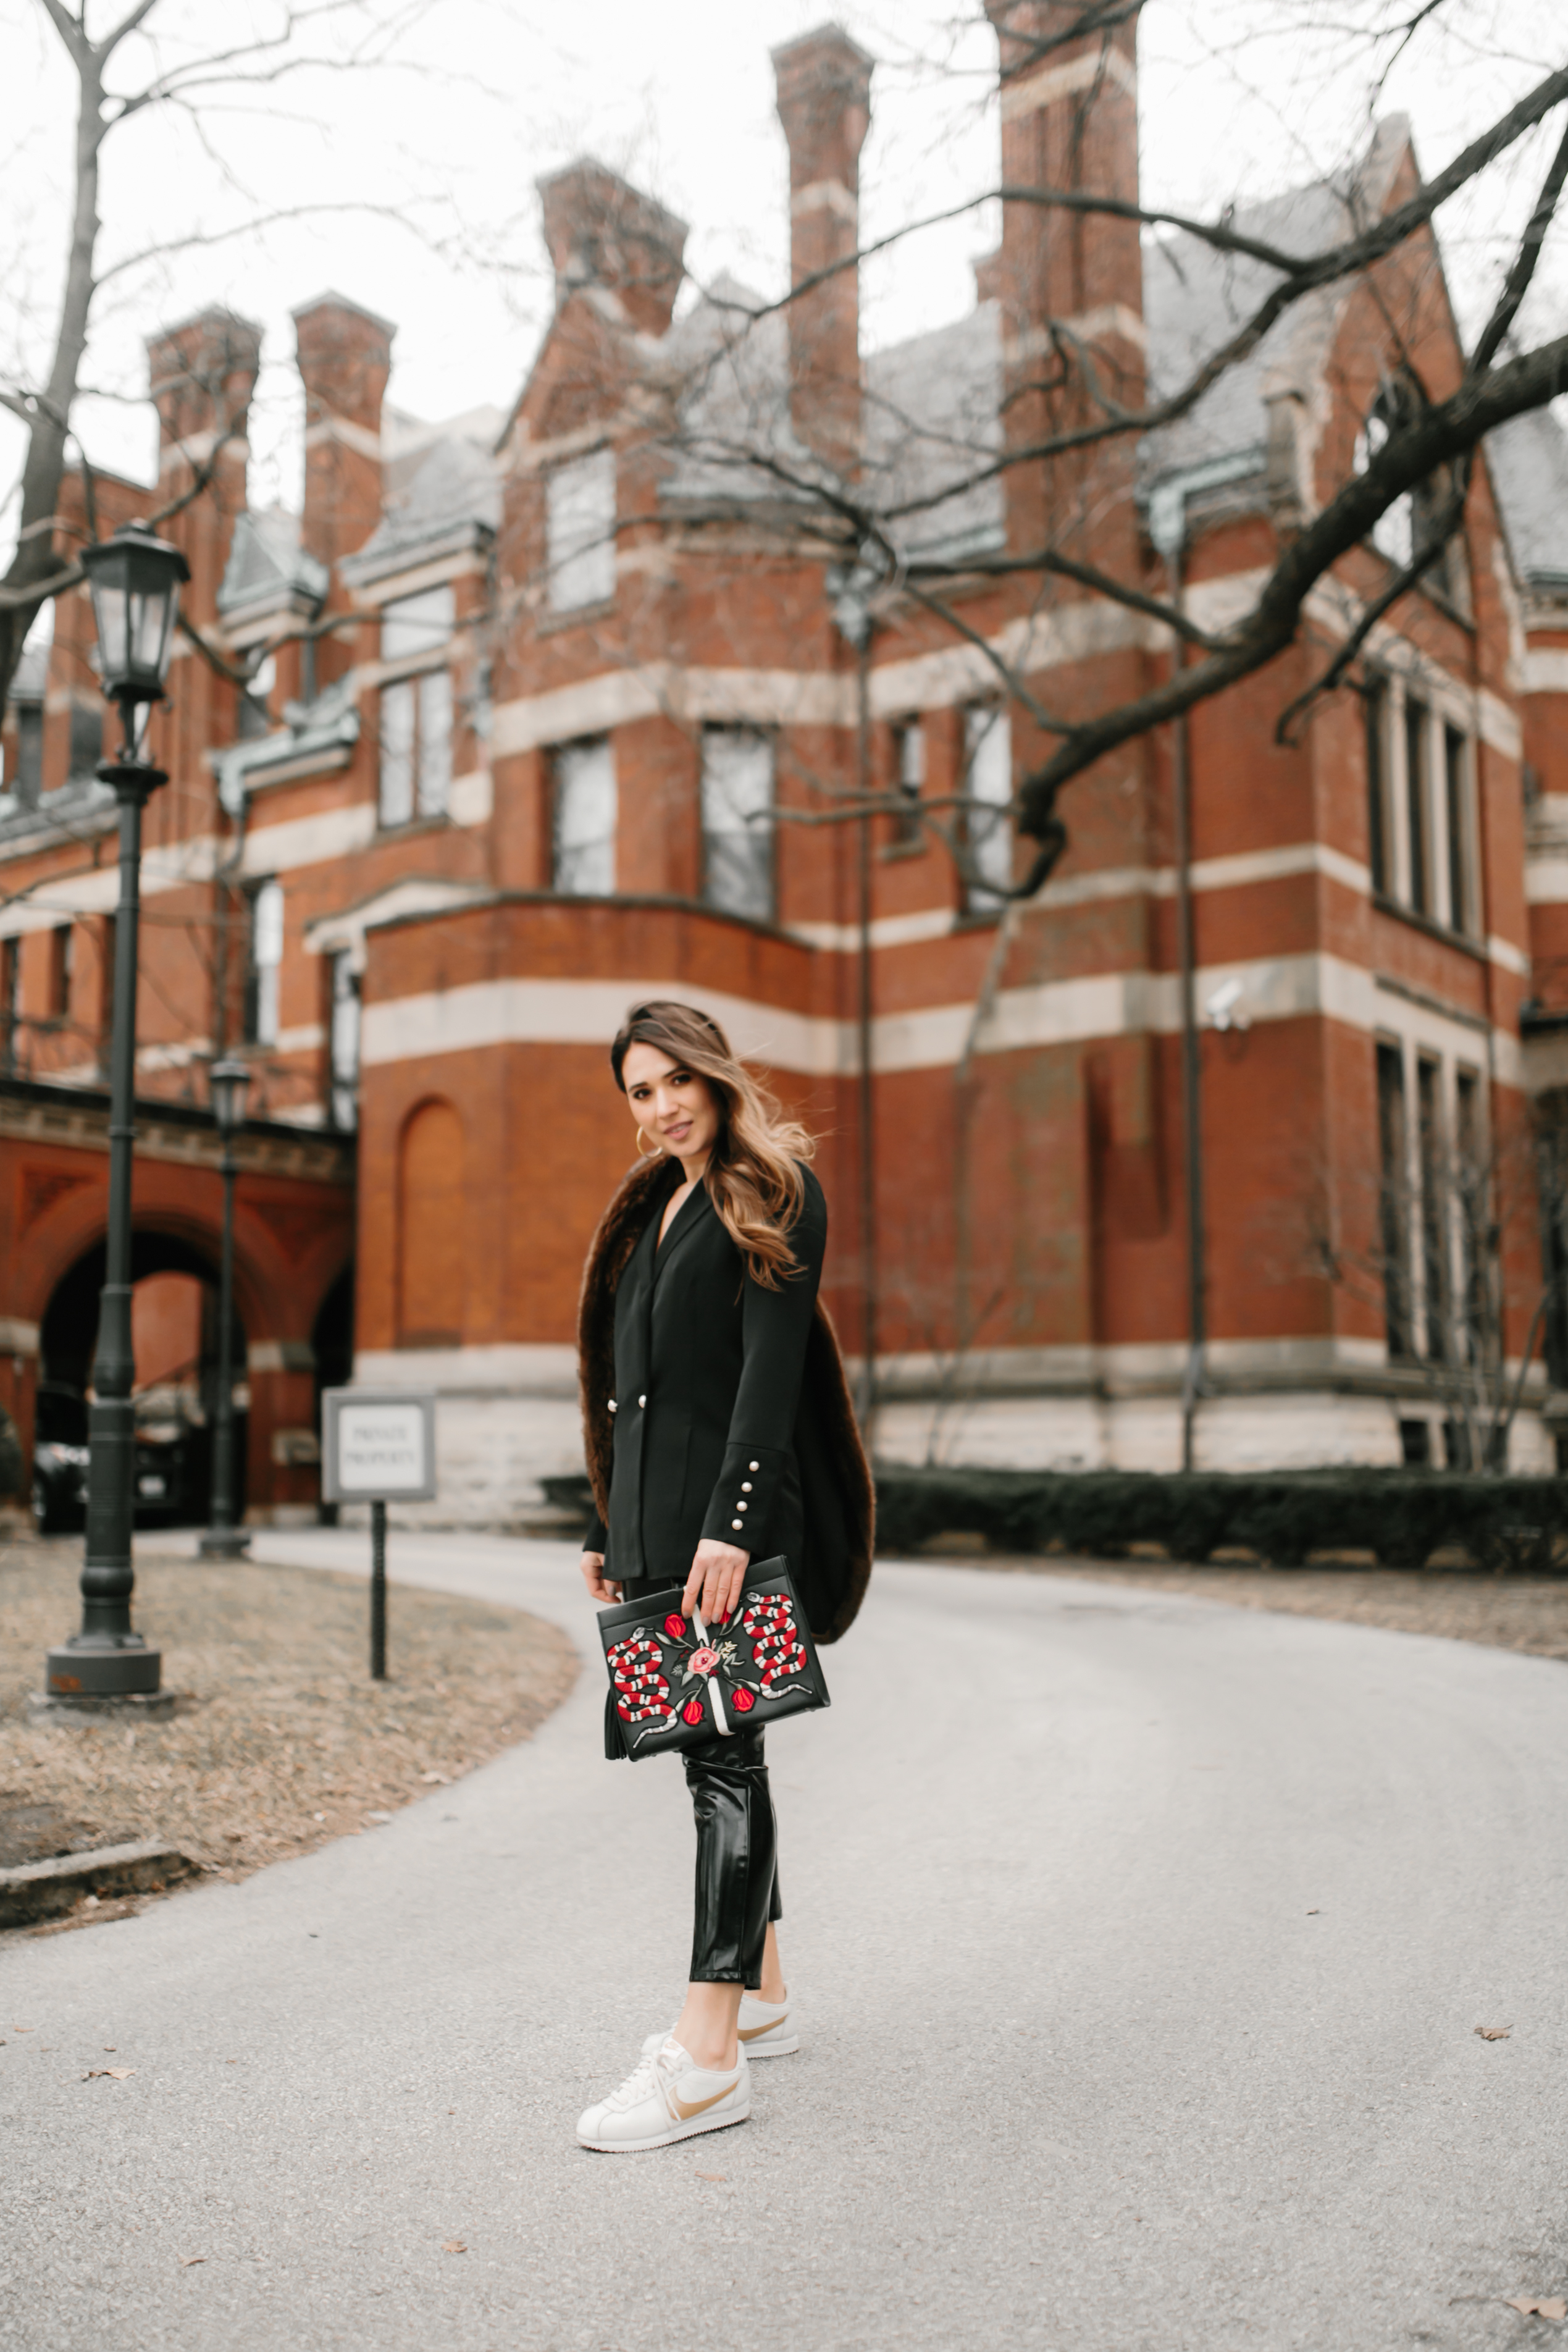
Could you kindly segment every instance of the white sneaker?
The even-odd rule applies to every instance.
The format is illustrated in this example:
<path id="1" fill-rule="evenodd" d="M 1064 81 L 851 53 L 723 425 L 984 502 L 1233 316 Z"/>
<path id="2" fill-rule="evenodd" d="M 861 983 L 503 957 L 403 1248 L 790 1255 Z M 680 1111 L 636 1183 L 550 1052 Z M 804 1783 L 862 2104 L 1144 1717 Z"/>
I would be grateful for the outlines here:
<path id="1" fill-rule="evenodd" d="M 800 2048 L 798 2030 L 789 2022 L 790 2008 L 788 1996 L 783 2003 L 769 2004 L 748 1991 L 742 1994 L 737 2036 L 748 2061 L 794 2053 Z M 667 2036 L 656 2031 L 644 2041 L 642 2053 L 645 2059 L 653 2056 Z"/>
<path id="2" fill-rule="evenodd" d="M 624 2084 L 609 2097 L 586 2110 L 577 2126 L 580 2145 L 602 2152 L 632 2152 L 654 2148 L 748 2119 L 750 2109 L 748 2065 L 743 2047 L 736 2069 L 726 2072 L 699 2069 L 684 2047 L 671 2035 L 661 2037 Z"/>
<path id="3" fill-rule="evenodd" d="M 788 1995 L 782 2003 L 768 2003 L 749 1992 L 743 1994 L 737 2034 L 747 2060 L 791 2054 L 800 2049 L 799 2032 L 790 2020 L 790 2006 Z"/>

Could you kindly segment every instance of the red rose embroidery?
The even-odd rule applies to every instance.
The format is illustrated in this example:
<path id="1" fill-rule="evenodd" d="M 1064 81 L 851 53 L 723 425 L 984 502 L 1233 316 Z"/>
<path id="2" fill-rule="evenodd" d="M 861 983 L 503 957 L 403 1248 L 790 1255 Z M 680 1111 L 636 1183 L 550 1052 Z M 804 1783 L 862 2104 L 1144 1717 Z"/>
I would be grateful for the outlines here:
<path id="1" fill-rule="evenodd" d="M 704 1708 L 701 1699 L 694 1697 L 686 1706 L 683 1711 L 685 1724 L 695 1727 L 704 1720 Z"/>
<path id="2" fill-rule="evenodd" d="M 686 1632 L 685 1622 L 682 1616 L 677 1613 L 671 1613 L 664 1621 L 664 1630 L 668 1637 L 673 1640 L 681 1640 Z"/>
<path id="3" fill-rule="evenodd" d="M 751 1711 L 755 1702 L 750 1691 L 742 1686 L 735 1689 L 731 1695 L 731 1704 L 737 1712 Z"/>

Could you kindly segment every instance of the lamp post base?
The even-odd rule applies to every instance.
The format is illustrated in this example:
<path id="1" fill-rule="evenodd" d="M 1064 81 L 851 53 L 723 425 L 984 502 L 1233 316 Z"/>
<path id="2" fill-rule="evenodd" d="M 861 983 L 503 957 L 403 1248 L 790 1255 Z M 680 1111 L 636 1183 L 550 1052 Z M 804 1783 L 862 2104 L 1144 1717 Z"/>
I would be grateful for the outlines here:
<path id="1" fill-rule="evenodd" d="M 46 1688 L 47 1696 L 64 1697 L 114 1697 L 158 1693 L 161 1685 L 162 1653 L 136 1633 L 111 1635 L 78 1634 L 48 1652 L 46 1662 Z"/>
<path id="2" fill-rule="evenodd" d="M 206 1559 L 237 1559 L 248 1558 L 251 1540 L 250 1531 L 242 1529 L 209 1529 L 201 1534 L 198 1545 L 198 1557 Z"/>
<path id="3" fill-rule="evenodd" d="M 177 1693 L 162 1690 L 156 1692 L 110 1695 L 56 1694 L 47 1691 L 28 1694 L 25 1703 L 27 1718 L 34 1721 L 97 1720 L 107 1718 L 133 1722 L 165 1719 L 176 1713 Z"/>

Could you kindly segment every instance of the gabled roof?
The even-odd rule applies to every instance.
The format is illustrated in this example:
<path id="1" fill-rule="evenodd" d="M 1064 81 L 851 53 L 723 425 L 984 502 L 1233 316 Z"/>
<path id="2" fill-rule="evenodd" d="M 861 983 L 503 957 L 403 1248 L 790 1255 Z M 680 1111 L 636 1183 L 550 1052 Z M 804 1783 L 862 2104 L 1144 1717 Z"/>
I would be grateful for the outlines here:
<path id="1" fill-rule="evenodd" d="M 327 567 L 299 546 L 299 519 L 279 508 L 245 510 L 236 518 L 228 562 L 216 599 L 218 612 L 231 624 L 242 614 L 259 614 L 300 604 L 314 606 L 324 599 L 329 583 Z"/>
<path id="2" fill-rule="evenodd" d="M 1269 400 L 1290 393 L 1315 414 L 1342 314 L 1359 280 L 1350 278 L 1309 294 L 1288 309 L 1249 355 L 1227 369 L 1186 415 L 1144 438 L 1139 456 L 1144 479 L 1264 445 Z M 1281 280 L 1281 273 L 1249 256 L 1223 253 L 1196 236 L 1179 233 L 1145 241 L 1143 277 L 1150 398 L 1168 397 L 1246 323 Z M 1378 125 L 1362 165 L 1345 181 L 1325 180 L 1234 211 L 1235 229 L 1292 256 L 1317 254 L 1352 236 L 1381 214 L 1410 136 L 1406 118 L 1394 115 Z"/>

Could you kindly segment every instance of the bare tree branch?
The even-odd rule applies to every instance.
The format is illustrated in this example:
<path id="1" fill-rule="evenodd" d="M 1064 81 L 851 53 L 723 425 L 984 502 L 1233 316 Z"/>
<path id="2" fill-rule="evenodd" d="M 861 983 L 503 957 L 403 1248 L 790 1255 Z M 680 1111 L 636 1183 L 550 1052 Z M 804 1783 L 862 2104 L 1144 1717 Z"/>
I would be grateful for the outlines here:
<path id="1" fill-rule="evenodd" d="M 1467 380 L 1454 395 L 1394 433 L 1363 474 L 1353 478 L 1282 552 L 1249 614 L 1206 660 L 1177 671 L 1159 687 L 1076 729 L 1057 752 L 1025 782 L 1019 795 L 1020 830 L 1036 837 L 1054 821 L 1053 799 L 1062 784 L 1118 746 L 1179 715 L 1266 665 L 1293 641 L 1307 594 L 1334 562 L 1364 540 L 1390 504 L 1444 464 L 1468 453 L 1501 423 L 1548 402 L 1568 388 L 1568 334 L 1519 358 L 1479 383 Z"/>

